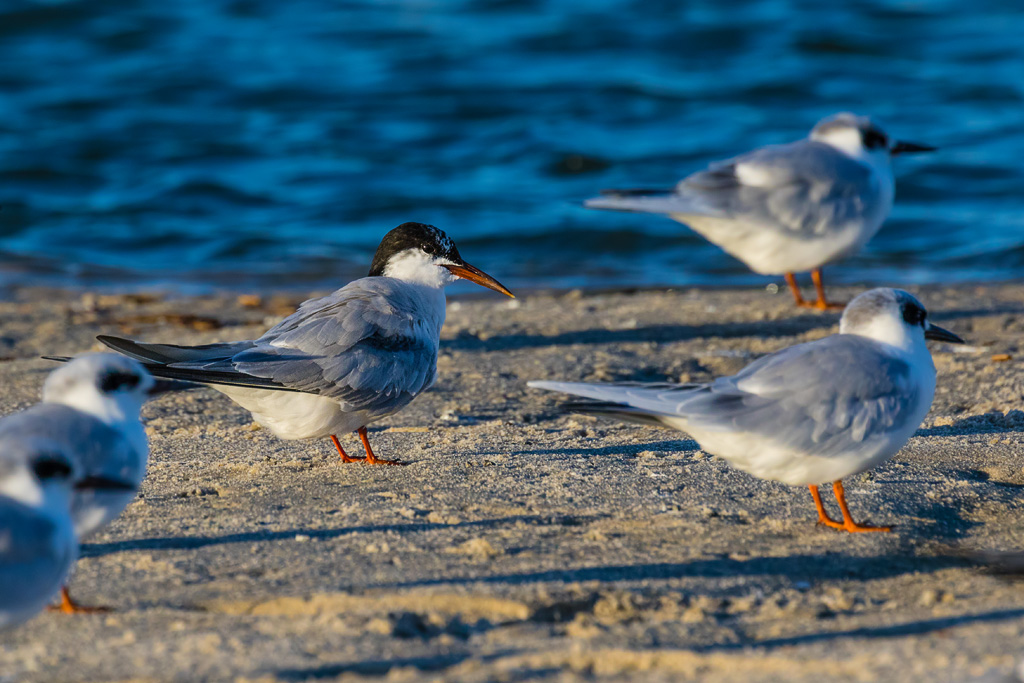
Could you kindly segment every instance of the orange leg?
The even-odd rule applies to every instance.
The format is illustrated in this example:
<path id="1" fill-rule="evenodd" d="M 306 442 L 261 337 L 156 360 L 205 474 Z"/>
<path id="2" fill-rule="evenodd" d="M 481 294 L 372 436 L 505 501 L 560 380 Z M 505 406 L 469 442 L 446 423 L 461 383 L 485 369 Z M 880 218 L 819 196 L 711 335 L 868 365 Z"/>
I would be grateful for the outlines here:
<path id="1" fill-rule="evenodd" d="M 335 435 L 330 435 L 330 438 L 338 451 L 340 455 L 342 463 L 362 462 L 362 460 L 357 458 L 353 458 L 347 455 L 347 454 L 342 447 L 339 441 Z"/>
<path id="2" fill-rule="evenodd" d="M 843 528 L 842 523 L 834 521 L 827 513 L 822 502 L 817 485 L 809 485 L 810 492 L 814 501 L 819 515 L 818 524 L 822 524 L 834 528 Z"/>
<path id="3" fill-rule="evenodd" d="M 845 304 L 841 303 L 832 303 L 828 302 L 825 294 L 821 269 L 819 268 L 811 271 L 812 280 L 817 294 L 817 301 L 812 305 L 819 310 L 841 310 L 845 308 Z"/>
<path id="4" fill-rule="evenodd" d="M 843 486 L 840 480 L 833 483 L 833 488 L 838 504 L 843 515 L 844 522 L 841 528 L 851 533 L 858 532 L 887 532 L 891 531 L 891 527 L 882 527 L 864 526 L 856 524 L 853 520 L 845 500 L 845 495 Z"/>
<path id="5" fill-rule="evenodd" d="M 112 610 L 107 607 L 92 607 L 83 606 L 75 602 L 70 596 L 67 587 L 63 586 L 61 589 L 61 601 L 60 605 L 49 606 L 47 611 L 60 612 L 66 614 L 108 613 Z"/>
<path id="6" fill-rule="evenodd" d="M 843 522 L 838 522 L 830 518 L 824 508 L 816 485 L 809 485 L 810 490 L 818 511 L 819 517 L 818 523 L 840 530 L 852 533 L 863 532 L 891 532 L 891 527 L 878 527 L 857 525 L 853 520 L 845 500 L 845 494 L 841 481 L 833 482 L 833 488 L 838 504 L 843 515 Z"/>
<path id="7" fill-rule="evenodd" d="M 803 298 L 799 287 L 793 273 L 784 273 L 785 280 L 791 291 L 794 298 L 794 302 L 797 307 L 809 307 L 813 305 L 812 303 L 808 302 Z"/>
<path id="8" fill-rule="evenodd" d="M 402 465 L 406 464 L 396 460 L 389 460 L 376 458 L 369 443 L 366 429 L 365 426 L 359 428 L 357 431 L 363 443 L 366 454 L 365 462 L 368 464 L 391 465 Z"/>

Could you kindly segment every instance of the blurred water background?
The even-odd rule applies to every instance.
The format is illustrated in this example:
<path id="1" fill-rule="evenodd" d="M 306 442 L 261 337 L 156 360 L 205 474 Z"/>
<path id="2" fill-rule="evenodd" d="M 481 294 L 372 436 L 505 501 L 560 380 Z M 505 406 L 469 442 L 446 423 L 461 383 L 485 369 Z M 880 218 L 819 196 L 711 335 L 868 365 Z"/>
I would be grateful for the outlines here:
<path id="1" fill-rule="evenodd" d="M 513 287 L 586 287 L 766 284 L 729 257 L 667 218 L 586 211 L 578 203 L 603 187 L 665 186 L 712 161 L 760 145 L 802 138 L 819 117 L 844 109 L 874 115 L 897 137 L 939 145 L 940 153 L 898 159 L 896 211 L 864 252 L 826 271 L 831 281 L 903 283 L 1002 280 L 1018 277 L 1024 265 L 1024 4 L 1018 0 L 935 1 L 705 0 L 364 0 L 1 0 L 0 10 L 0 283 L 176 288 L 180 290 L 333 287 L 363 273 L 382 233 L 407 219 L 437 224 L 456 239 L 465 257 Z"/>

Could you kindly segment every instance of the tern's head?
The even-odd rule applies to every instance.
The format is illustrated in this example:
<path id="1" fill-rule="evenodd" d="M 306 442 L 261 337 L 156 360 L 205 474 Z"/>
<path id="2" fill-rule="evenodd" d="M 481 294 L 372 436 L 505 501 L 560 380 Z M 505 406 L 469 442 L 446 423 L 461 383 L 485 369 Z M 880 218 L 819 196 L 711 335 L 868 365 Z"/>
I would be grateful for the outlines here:
<path id="1" fill-rule="evenodd" d="M 108 423 L 139 419 L 140 409 L 156 383 L 147 370 L 138 362 L 122 355 L 110 353 L 89 353 L 75 358 L 49 375 L 43 387 L 43 401 L 64 404 L 90 414 Z"/>
<path id="2" fill-rule="evenodd" d="M 46 437 L 0 436 L 0 494 L 32 507 L 64 508 L 65 514 L 69 509 L 71 492 L 77 473 L 77 464 L 72 456 L 57 442 Z"/>
<path id="3" fill-rule="evenodd" d="M 371 265 L 369 276 L 385 276 L 439 288 L 458 279 L 465 279 L 512 297 L 512 293 L 490 276 L 462 259 L 454 242 L 442 231 L 435 227 L 419 223 L 408 222 L 396 227 L 385 235 L 378 248 Z"/>
<path id="4" fill-rule="evenodd" d="M 906 291 L 888 288 L 876 288 L 868 291 L 856 297 L 845 309 L 840 324 L 840 333 L 864 336 L 908 350 L 923 346 L 926 339 L 958 343 L 965 343 L 960 337 L 928 321 L 927 312 L 921 303 Z"/>
<path id="5" fill-rule="evenodd" d="M 935 151 L 935 147 L 909 142 L 892 140 L 880 127 L 869 118 L 844 112 L 823 119 L 811 130 L 810 139 L 825 143 L 855 158 L 871 160 L 876 163 L 888 165 L 892 156 L 906 153 Z"/>

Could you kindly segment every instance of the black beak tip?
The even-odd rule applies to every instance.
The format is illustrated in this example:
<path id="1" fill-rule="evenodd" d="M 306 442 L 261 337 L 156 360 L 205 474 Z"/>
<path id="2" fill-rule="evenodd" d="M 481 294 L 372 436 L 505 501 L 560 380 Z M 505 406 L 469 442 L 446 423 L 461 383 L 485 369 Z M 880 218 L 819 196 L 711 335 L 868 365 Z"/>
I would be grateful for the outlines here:
<path id="1" fill-rule="evenodd" d="M 131 483 L 109 478 L 103 477 L 90 476 L 76 482 L 74 488 L 78 490 L 89 489 L 100 491 L 134 491 L 136 486 Z"/>
<path id="2" fill-rule="evenodd" d="M 964 344 L 967 342 L 957 335 L 943 328 L 932 325 L 925 331 L 925 338 L 930 340 L 956 344 Z"/>
<path id="3" fill-rule="evenodd" d="M 934 152 L 938 150 L 938 148 L 933 146 L 917 143 L 905 141 L 898 141 L 891 149 L 891 155 L 895 156 L 897 155 L 909 153 L 919 153 Z"/>
<path id="4" fill-rule="evenodd" d="M 163 379 L 161 378 L 156 380 L 153 386 L 146 394 L 150 397 L 155 397 L 166 393 L 193 390 L 201 387 L 202 385 L 190 382 L 175 380 Z"/>

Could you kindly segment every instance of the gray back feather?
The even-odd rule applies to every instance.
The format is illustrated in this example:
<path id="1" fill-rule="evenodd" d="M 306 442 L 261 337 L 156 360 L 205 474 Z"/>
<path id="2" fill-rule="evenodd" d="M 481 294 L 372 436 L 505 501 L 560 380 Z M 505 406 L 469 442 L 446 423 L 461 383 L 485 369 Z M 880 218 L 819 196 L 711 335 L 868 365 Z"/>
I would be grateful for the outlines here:
<path id="1" fill-rule="evenodd" d="M 235 371 L 256 377 L 273 380 L 289 388 L 338 400 L 349 409 L 369 411 L 373 416 L 394 413 L 432 385 L 436 377 L 437 341 L 443 320 L 423 320 L 411 285 L 391 278 L 376 277 L 358 280 L 326 297 L 305 302 L 298 311 L 271 329 L 247 348 L 226 359 L 207 362 L 176 363 L 172 367 Z"/>
<path id="2" fill-rule="evenodd" d="M 83 476 L 104 476 L 130 482 L 140 481 L 145 473 L 139 469 L 140 459 L 135 456 L 130 442 L 118 431 L 108 426 L 98 419 L 68 406 L 54 403 L 40 403 L 21 412 L 11 415 L 0 420 L 0 440 L 15 439 L 33 439 L 43 434 L 49 440 L 57 442 L 66 452 L 74 454 L 79 470 Z"/>
<path id="3" fill-rule="evenodd" d="M 633 422 L 639 410 L 658 419 L 679 418 L 696 431 L 726 431 L 761 435 L 775 443 L 826 456 L 842 454 L 852 442 L 861 442 L 881 434 L 906 428 L 920 397 L 907 363 L 883 352 L 880 344 L 865 337 L 841 334 L 787 348 L 759 359 L 734 376 L 721 378 L 698 388 L 688 385 L 643 387 L 638 385 L 602 385 L 532 381 L 530 385 L 626 406 Z M 606 404 L 597 406 L 598 411 L 610 415 L 616 412 Z"/>
<path id="4" fill-rule="evenodd" d="M 861 442 L 879 434 L 905 428 L 917 405 L 919 388 L 911 379 L 910 365 L 881 351 L 878 343 L 857 335 L 835 335 L 824 339 L 791 347 L 757 360 L 734 377 L 722 378 L 688 395 L 679 402 L 674 412 L 696 427 L 714 430 L 736 430 L 770 437 L 772 441 L 815 452 L 820 455 L 835 455 L 845 451 L 851 441 Z"/>
<path id="5" fill-rule="evenodd" d="M 880 190 L 872 184 L 869 168 L 826 144 L 809 140 L 802 140 L 793 143 L 764 147 L 733 159 L 718 163 L 681 181 L 675 190 L 677 195 L 695 214 L 741 219 L 809 237 L 821 234 L 831 227 L 862 219 L 868 207 L 873 206 Z M 737 165 L 750 165 L 773 179 L 771 183 L 755 186 L 743 184 L 737 174 Z"/>

